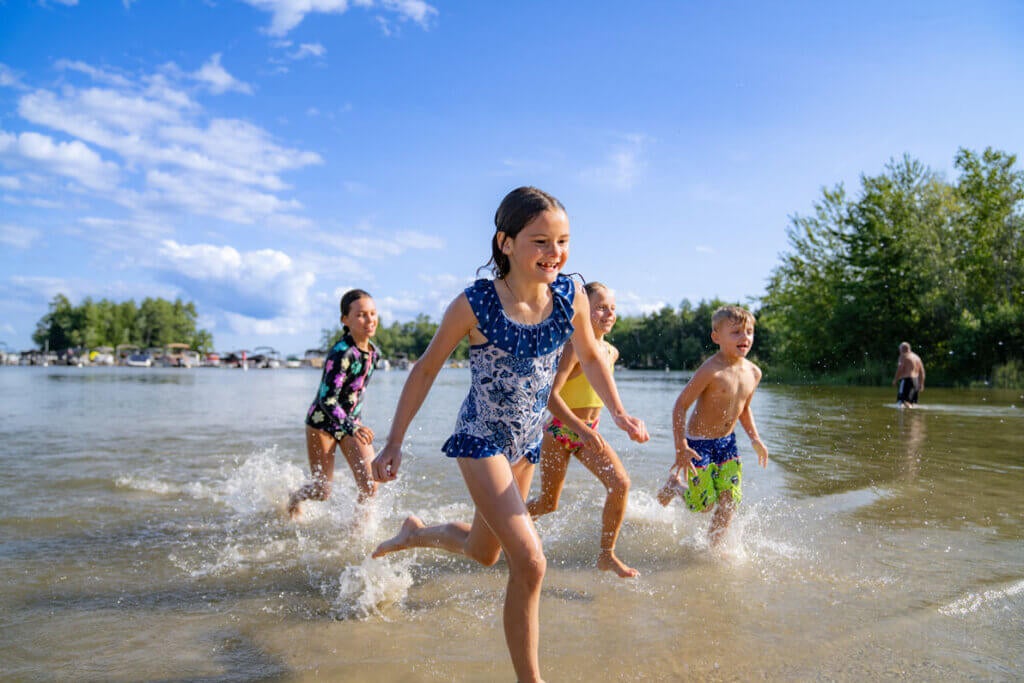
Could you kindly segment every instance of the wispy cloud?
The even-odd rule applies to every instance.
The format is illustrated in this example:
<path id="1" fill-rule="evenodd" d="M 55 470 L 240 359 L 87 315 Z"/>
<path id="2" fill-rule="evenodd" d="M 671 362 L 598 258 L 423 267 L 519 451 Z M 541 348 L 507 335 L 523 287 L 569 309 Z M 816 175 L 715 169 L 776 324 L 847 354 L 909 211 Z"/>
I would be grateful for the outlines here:
<path id="1" fill-rule="evenodd" d="M 426 249 L 442 249 L 445 245 L 444 240 L 435 236 L 411 230 L 400 231 L 389 236 L 382 234 L 380 230 L 368 223 L 363 222 L 353 228 L 331 232 L 322 231 L 310 232 L 308 236 L 310 240 L 330 246 L 340 252 L 363 258 L 380 258 L 399 255 L 409 250 Z"/>
<path id="2" fill-rule="evenodd" d="M 59 70 L 66 71 L 75 71 L 89 76 L 93 81 L 110 85 L 121 88 L 126 88 L 131 86 L 131 81 L 123 75 L 107 69 L 102 69 L 77 60 L 60 59 L 55 62 L 54 67 Z"/>
<path id="3" fill-rule="evenodd" d="M 248 4 L 260 10 L 268 12 L 272 15 L 270 26 L 266 30 L 271 36 L 284 36 L 302 22 L 307 15 L 316 13 L 331 14 L 343 14 L 352 7 L 382 11 L 403 21 L 412 21 L 424 28 L 429 27 L 429 23 L 438 13 L 437 9 L 421 0 L 260 0 L 242 0 Z"/>
<path id="4" fill-rule="evenodd" d="M 0 63 L 0 87 L 22 87 L 20 75 L 4 63 Z"/>
<path id="5" fill-rule="evenodd" d="M 628 134 L 613 145 L 600 164 L 586 169 L 581 173 L 581 178 L 586 182 L 615 190 L 624 191 L 632 189 L 639 179 L 644 167 L 643 154 L 647 141 L 646 136 L 638 134 Z"/>
<path id="6" fill-rule="evenodd" d="M 252 87 L 231 75 L 221 64 L 221 53 L 216 53 L 199 69 L 192 74 L 192 78 L 204 84 L 214 94 L 222 94 L 229 91 L 235 91 L 247 94 L 252 94 Z"/>
<path id="7" fill-rule="evenodd" d="M 0 244 L 19 249 L 29 249 L 40 235 L 38 230 L 23 227 L 18 225 L 6 224 L 0 224 Z"/>
<path id="8" fill-rule="evenodd" d="M 294 60 L 299 60 L 312 57 L 323 57 L 327 51 L 325 47 L 319 43 L 303 43 L 294 51 L 289 53 L 289 57 Z"/>

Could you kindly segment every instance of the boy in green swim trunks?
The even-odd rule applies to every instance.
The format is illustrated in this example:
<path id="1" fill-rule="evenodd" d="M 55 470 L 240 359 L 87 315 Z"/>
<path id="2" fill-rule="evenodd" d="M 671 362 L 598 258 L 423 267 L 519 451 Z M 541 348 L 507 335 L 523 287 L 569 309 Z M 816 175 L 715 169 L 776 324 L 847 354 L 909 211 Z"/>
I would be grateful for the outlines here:
<path id="1" fill-rule="evenodd" d="M 676 492 L 681 494 L 689 509 L 700 512 L 714 511 L 708 534 L 711 546 L 719 546 L 742 496 L 741 483 L 742 470 L 734 433 L 736 422 L 740 423 L 748 435 L 762 467 L 767 467 L 768 451 L 758 435 L 751 408 L 751 399 L 762 375 L 761 370 L 746 358 L 753 344 L 755 319 L 751 313 L 737 306 L 726 306 L 716 310 L 712 318 L 712 339 L 719 347 L 719 351 L 703 363 L 681 392 L 673 409 L 673 429 L 676 448 L 676 458 L 666 485 L 659 494 L 659 501 L 666 506 Z M 686 485 L 679 481 L 679 473 L 686 472 Z M 695 402 L 695 407 L 687 423 L 686 413 Z"/>

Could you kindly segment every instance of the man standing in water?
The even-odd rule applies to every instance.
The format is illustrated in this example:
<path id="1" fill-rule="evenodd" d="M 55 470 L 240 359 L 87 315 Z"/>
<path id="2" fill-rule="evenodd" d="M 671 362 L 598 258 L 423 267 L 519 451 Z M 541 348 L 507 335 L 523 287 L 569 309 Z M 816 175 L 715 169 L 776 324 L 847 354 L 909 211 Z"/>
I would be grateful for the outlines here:
<path id="1" fill-rule="evenodd" d="M 898 365 L 892 385 L 898 385 L 897 398 L 897 406 L 902 407 L 911 407 L 918 402 L 918 393 L 924 390 L 925 378 L 925 372 L 923 364 L 919 356 L 911 351 L 910 343 L 902 342 L 899 347 L 899 356 Z"/>

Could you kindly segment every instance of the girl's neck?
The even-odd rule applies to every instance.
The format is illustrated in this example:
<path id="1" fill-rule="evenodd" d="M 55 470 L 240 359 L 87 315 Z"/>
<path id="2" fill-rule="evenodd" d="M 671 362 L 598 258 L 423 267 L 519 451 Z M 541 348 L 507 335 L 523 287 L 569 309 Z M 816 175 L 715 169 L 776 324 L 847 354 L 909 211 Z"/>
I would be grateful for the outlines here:
<path id="1" fill-rule="evenodd" d="M 347 334 L 351 336 L 357 348 L 358 348 L 362 351 L 367 352 L 370 350 L 369 337 L 358 337 L 351 332 L 351 329 Z"/>
<path id="2" fill-rule="evenodd" d="M 512 295 L 514 300 L 526 303 L 532 303 L 542 301 L 546 301 L 549 296 L 549 285 L 542 281 L 530 281 L 524 278 L 516 276 L 511 273 L 507 273 L 500 279 Z"/>

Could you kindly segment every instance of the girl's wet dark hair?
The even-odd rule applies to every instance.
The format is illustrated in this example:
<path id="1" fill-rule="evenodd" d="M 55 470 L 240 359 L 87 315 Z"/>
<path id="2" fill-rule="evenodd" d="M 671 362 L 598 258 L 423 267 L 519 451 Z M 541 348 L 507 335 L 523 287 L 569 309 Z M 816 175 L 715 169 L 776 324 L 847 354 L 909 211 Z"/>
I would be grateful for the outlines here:
<path id="1" fill-rule="evenodd" d="M 363 298 L 372 298 L 370 294 L 364 290 L 360 289 L 350 289 L 342 297 L 340 301 L 340 310 L 342 318 L 347 316 L 353 303 Z M 342 324 L 343 333 L 348 333 L 349 330 L 347 325 Z"/>
<path id="2" fill-rule="evenodd" d="M 497 233 L 502 232 L 509 238 L 513 238 L 528 224 L 543 212 L 551 210 L 565 211 L 564 207 L 558 199 L 535 187 L 525 186 L 514 189 L 505 196 L 498 208 L 494 219 L 496 230 L 492 240 L 492 254 L 490 259 L 481 269 L 490 267 L 494 278 L 503 278 L 508 274 L 510 266 L 508 256 L 501 251 Z"/>

